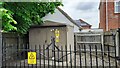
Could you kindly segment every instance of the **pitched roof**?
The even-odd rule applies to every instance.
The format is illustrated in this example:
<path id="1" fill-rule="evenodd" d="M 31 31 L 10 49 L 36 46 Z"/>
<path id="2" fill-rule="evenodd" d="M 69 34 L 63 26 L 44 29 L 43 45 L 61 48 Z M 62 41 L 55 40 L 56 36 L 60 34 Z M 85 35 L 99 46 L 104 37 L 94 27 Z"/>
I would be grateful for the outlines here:
<path id="1" fill-rule="evenodd" d="M 67 18 L 74 24 L 79 27 L 82 28 L 82 27 L 77 24 L 68 14 L 61 9 L 62 8 L 57 7 L 58 10 Z"/>
<path id="2" fill-rule="evenodd" d="M 78 20 L 74 20 L 77 25 L 82 27 L 83 26 L 93 26 L 89 24 L 81 19 Z"/>

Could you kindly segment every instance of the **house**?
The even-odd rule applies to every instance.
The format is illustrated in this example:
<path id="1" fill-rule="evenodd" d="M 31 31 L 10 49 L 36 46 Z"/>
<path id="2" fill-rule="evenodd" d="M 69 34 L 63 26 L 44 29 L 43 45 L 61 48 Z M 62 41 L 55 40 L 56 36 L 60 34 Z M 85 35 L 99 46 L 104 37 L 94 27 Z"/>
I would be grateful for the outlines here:
<path id="1" fill-rule="evenodd" d="M 120 1 L 118 0 L 114 0 L 111 2 L 107 2 L 110 0 L 105 0 L 103 3 L 103 0 L 101 0 L 100 3 L 99 7 L 100 15 L 100 19 L 99 28 L 101 28 L 105 31 L 110 31 L 108 30 L 120 28 Z"/>
<path id="2" fill-rule="evenodd" d="M 81 26 L 77 25 L 75 21 L 65 12 L 60 8 L 58 6 L 56 10 L 55 8 L 55 13 L 54 14 L 50 14 L 46 15 L 43 19 L 45 21 L 50 21 L 63 23 L 69 25 L 73 26 L 74 28 L 74 32 L 79 32 L 79 29 L 81 29 Z"/>
<path id="3" fill-rule="evenodd" d="M 74 20 L 77 25 L 81 27 L 83 28 L 81 29 L 91 29 L 91 26 L 93 26 L 81 19 L 77 20 Z"/>

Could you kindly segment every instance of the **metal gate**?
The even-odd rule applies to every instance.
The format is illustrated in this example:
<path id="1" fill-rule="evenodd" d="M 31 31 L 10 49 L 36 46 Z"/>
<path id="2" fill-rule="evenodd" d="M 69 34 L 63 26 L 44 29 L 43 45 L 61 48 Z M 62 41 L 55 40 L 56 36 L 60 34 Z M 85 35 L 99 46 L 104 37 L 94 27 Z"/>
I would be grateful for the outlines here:
<path id="1" fill-rule="evenodd" d="M 15 44 L 3 44 L 2 57 L 3 58 L 2 61 L 3 64 L 2 65 L 3 68 L 70 68 L 89 68 L 87 67 L 96 68 L 117 68 L 119 67 L 119 63 L 118 65 L 120 59 L 116 57 L 117 56 L 111 57 L 110 54 L 110 47 L 112 46 L 108 46 L 107 45 L 108 49 L 107 48 L 105 53 L 104 50 L 102 43 L 101 45 L 100 42 L 96 42 L 96 44 L 92 45 L 86 44 L 88 45 L 83 44 L 80 42 L 82 44 L 71 46 L 73 45 L 67 46 L 56 46 L 54 37 L 52 40 L 51 38 L 51 43 L 48 45 L 35 45 L 31 47 L 28 46 L 30 45 L 25 45 L 23 44 L 19 45 L 19 46 Z M 28 64 L 28 52 L 36 52 L 36 64 Z M 116 56 L 116 46 L 115 48 L 115 54 Z M 91 42 L 91 41 L 87 43 L 93 44 Z M 18 47 L 19 48 L 15 48 L 15 46 L 18 46 Z M 99 35 L 97 35 L 101 37 L 98 38 L 101 38 L 102 37 Z M 23 47 L 27 47 L 27 49 L 25 48 Z M 99 45 L 99 46 L 97 45 L 98 43 Z M 27 58 L 24 57 L 27 56 Z M 86 40 L 88 40 L 87 38 Z"/>

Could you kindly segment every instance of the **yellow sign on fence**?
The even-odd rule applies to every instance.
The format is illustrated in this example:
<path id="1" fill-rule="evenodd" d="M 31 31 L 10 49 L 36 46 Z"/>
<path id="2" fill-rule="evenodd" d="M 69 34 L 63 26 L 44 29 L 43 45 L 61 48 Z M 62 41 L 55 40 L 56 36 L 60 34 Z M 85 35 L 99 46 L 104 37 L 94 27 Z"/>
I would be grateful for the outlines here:
<path id="1" fill-rule="evenodd" d="M 36 52 L 28 52 L 28 64 L 36 64 Z"/>

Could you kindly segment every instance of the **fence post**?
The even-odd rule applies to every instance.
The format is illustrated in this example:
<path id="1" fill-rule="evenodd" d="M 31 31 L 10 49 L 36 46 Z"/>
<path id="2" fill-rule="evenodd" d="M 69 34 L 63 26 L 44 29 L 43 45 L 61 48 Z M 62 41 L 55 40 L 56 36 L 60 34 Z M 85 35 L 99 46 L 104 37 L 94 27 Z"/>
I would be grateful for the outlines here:
<path id="1" fill-rule="evenodd" d="M 2 32 L 0 32 L 0 68 L 2 67 Z"/>
<path id="2" fill-rule="evenodd" d="M 101 35 L 101 40 L 103 52 L 103 57 L 104 55 L 104 31 Z"/>
<path id="3" fill-rule="evenodd" d="M 116 39 L 115 37 L 116 43 L 115 41 L 116 47 L 116 56 L 119 56 L 119 34 L 120 33 L 116 32 Z"/>
<path id="4" fill-rule="evenodd" d="M 1 33 L 2 27 L 2 17 L 0 15 L 0 68 L 2 67 L 2 31 Z M 0 8 L 3 7 L 3 4 L 0 4 Z"/>
<path id="5" fill-rule="evenodd" d="M 117 38 L 116 36 L 117 40 L 118 49 L 117 47 L 118 52 L 117 50 L 119 59 L 120 57 L 120 28 L 118 28 L 117 34 Z M 120 61 L 117 63 L 120 64 Z"/>

